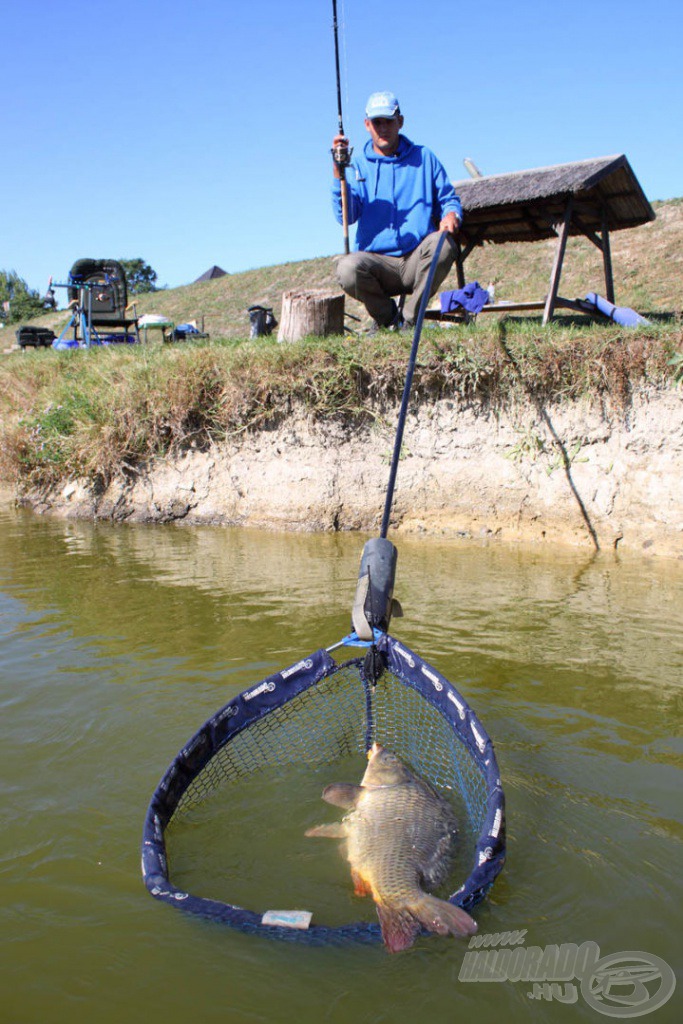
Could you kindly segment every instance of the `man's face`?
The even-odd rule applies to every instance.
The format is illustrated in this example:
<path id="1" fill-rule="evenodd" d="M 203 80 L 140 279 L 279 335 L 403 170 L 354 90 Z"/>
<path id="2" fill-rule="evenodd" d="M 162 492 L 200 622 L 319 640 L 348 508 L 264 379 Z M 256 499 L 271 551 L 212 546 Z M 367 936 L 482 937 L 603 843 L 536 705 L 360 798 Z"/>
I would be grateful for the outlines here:
<path id="1" fill-rule="evenodd" d="M 383 118 L 365 119 L 365 127 L 370 134 L 375 152 L 385 156 L 391 156 L 397 151 L 399 143 L 399 134 L 404 122 L 403 116 L 399 114 L 391 118 Z"/>

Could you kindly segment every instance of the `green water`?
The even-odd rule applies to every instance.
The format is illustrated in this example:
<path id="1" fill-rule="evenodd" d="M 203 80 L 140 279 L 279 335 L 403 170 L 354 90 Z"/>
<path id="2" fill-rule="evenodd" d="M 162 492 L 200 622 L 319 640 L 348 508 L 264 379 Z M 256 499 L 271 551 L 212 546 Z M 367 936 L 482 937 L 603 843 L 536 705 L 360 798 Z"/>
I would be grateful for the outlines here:
<path id="1" fill-rule="evenodd" d="M 149 798 L 168 763 L 198 726 L 237 691 L 346 634 L 363 538 L 353 535 L 297 536 L 214 528 L 130 527 L 50 521 L 0 508 L 0 733 L 2 745 L 0 867 L 0 1022 L 10 1024 L 265 1021 L 398 1022 L 608 1020 L 581 998 L 569 1005 L 529 998 L 530 982 L 463 982 L 458 977 L 467 946 L 455 940 L 423 938 L 407 953 L 390 957 L 381 946 L 304 947 L 270 941 L 187 917 L 151 899 L 140 881 L 140 831 Z M 516 550 L 426 539 L 400 540 L 397 591 L 406 613 L 392 631 L 447 676 L 466 695 L 495 741 L 508 803 L 508 863 L 488 899 L 475 912 L 481 934 L 527 929 L 526 945 L 596 942 L 603 956 L 633 949 L 661 957 L 677 971 L 681 962 L 681 691 L 683 683 L 683 565 L 560 550 Z M 273 779 L 272 801 L 254 808 L 246 790 L 240 797 L 252 823 L 246 838 L 217 823 L 206 859 L 226 867 L 219 898 L 237 889 L 250 899 L 261 885 L 254 863 L 267 866 L 262 889 L 271 903 L 302 892 L 314 906 L 318 887 L 334 871 L 355 920 L 363 916 L 348 889 L 346 870 L 332 844 L 301 849 L 297 828 L 281 827 L 283 800 L 311 800 L 327 780 L 304 776 L 293 783 Z M 680 986 L 672 999 L 645 1020 L 681 1020 Z M 319 820 L 331 820 L 321 802 Z"/>

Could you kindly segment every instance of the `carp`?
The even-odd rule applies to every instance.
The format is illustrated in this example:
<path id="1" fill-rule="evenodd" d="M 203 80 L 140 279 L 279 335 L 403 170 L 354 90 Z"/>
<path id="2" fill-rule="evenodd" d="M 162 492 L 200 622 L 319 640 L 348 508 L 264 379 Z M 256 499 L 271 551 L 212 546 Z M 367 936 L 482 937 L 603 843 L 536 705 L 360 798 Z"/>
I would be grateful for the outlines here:
<path id="1" fill-rule="evenodd" d="M 350 811 L 341 822 L 310 828 L 305 835 L 343 839 L 356 895 L 374 897 L 384 942 L 390 953 L 409 948 L 422 927 L 432 932 L 465 936 L 475 934 L 476 922 L 463 909 L 428 893 L 447 879 L 457 828 L 454 813 L 449 803 L 425 781 L 414 774 L 397 755 L 375 743 L 368 753 L 368 766 L 359 785 L 341 783 L 328 785 L 321 796 L 325 801 Z"/>

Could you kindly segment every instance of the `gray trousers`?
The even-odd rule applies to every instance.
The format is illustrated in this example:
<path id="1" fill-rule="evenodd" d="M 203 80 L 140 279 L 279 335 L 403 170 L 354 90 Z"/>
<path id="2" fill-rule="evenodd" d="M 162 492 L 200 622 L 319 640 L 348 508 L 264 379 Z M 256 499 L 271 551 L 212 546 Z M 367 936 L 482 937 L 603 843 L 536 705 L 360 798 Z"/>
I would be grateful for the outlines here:
<path id="1" fill-rule="evenodd" d="M 356 252 L 340 257 L 337 263 L 337 278 L 340 285 L 347 294 L 363 303 L 371 317 L 381 326 L 388 326 L 392 321 L 395 311 L 393 296 L 402 295 L 409 296 L 403 307 L 403 318 L 413 324 L 415 320 L 426 284 L 430 266 L 439 237 L 439 231 L 429 234 L 410 254 L 398 257 L 372 252 Z M 452 238 L 449 234 L 444 242 L 435 271 L 430 297 L 434 294 L 447 275 L 454 261 L 455 249 Z"/>

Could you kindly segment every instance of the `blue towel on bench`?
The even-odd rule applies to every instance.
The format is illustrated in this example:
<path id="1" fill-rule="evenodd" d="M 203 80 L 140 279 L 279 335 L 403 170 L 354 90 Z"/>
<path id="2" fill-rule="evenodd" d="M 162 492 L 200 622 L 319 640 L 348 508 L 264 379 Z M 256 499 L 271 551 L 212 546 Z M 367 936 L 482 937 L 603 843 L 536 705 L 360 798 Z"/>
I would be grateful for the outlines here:
<path id="1" fill-rule="evenodd" d="M 442 313 L 457 311 L 460 306 L 471 314 L 478 314 L 489 301 L 489 293 L 476 282 L 465 284 L 464 288 L 440 293 L 440 305 Z"/>

